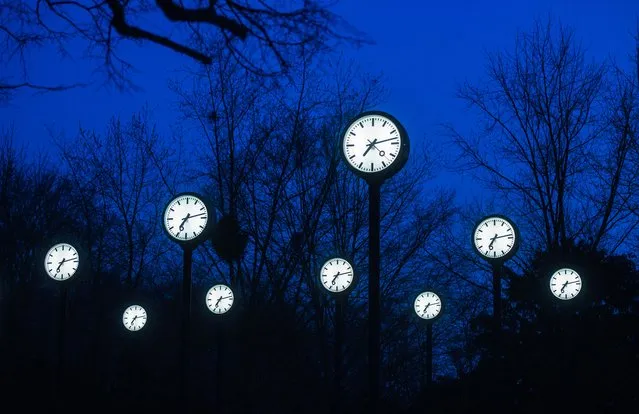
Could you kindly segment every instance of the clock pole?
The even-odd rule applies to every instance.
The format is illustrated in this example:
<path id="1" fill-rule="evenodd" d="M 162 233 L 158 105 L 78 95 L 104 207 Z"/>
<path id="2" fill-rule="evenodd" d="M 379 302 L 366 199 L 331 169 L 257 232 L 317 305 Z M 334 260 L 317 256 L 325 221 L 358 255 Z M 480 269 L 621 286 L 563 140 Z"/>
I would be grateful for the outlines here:
<path id="1" fill-rule="evenodd" d="M 181 371 L 180 382 L 180 397 L 184 404 L 188 404 L 188 384 L 190 369 L 190 328 L 191 294 L 191 280 L 192 258 L 193 247 L 184 244 L 183 249 L 183 274 L 182 297 L 181 349 L 180 350 Z"/>
<path id="2" fill-rule="evenodd" d="M 432 321 L 427 322 L 426 341 L 426 358 L 427 356 L 426 365 L 426 386 L 430 388 L 432 384 L 433 376 L 433 325 Z"/>
<path id="3" fill-rule="evenodd" d="M 336 297 L 335 320 L 335 338 L 334 361 L 334 375 L 333 406 L 331 411 L 335 414 L 340 412 L 339 404 L 341 391 L 342 365 L 343 330 L 344 323 L 343 316 L 343 310 L 347 297 Z"/>
<path id="4" fill-rule="evenodd" d="M 501 300 L 501 295 L 502 263 L 501 261 L 495 261 L 491 263 L 493 280 L 493 313 L 495 328 L 495 333 L 498 334 L 501 330 L 501 315 L 502 311 Z"/>
<path id="5" fill-rule="evenodd" d="M 66 335 L 67 313 L 68 293 L 68 289 L 66 285 L 62 285 L 60 291 L 59 325 L 58 340 L 58 356 L 57 379 L 58 395 L 63 395 L 63 390 L 59 388 L 65 383 L 64 378 L 64 372 Z"/>
<path id="6" fill-rule="evenodd" d="M 379 388 L 380 378 L 379 374 L 380 366 L 380 278 L 380 191 L 381 183 L 373 182 L 369 182 L 369 284 L 368 288 L 369 300 L 369 345 L 368 353 L 369 371 L 369 400 L 371 411 L 376 412 L 378 407 L 379 397 Z"/>

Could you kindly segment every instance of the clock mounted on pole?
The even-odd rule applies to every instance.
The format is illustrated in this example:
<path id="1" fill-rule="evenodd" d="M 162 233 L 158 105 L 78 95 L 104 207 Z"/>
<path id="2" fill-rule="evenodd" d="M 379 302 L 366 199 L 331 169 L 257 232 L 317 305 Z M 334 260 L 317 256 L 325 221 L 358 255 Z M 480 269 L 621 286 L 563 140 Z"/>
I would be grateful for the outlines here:
<path id="1" fill-rule="evenodd" d="M 166 205 L 163 216 L 163 228 L 169 238 L 180 245 L 183 250 L 182 314 L 180 355 L 181 365 L 180 388 L 180 397 L 187 401 L 188 375 L 190 368 L 190 356 L 189 352 L 190 340 L 191 287 L 192 252 L 197 246 L 209 237 L 214 219 L 213 209 L 208 208 L 211 204 L 199 194 L 191 192 L 183 192 L 173 197 Z"/>
<path id="2" fill-rule="evenodd" d="M 380 270 L 380 189 L 383 182 L 401 170 L 407 161 L 410 148 L 408 134 L 399 121 L 388 113 L 380 111 L 367 111 L 359 114 L 348 124 L 341 138 L 342 157 L 349 169 L 368 183 L 369 189 L 369 277 L 368 284 L 369 306 L 369 331 L 368 354 L 369 378 L 369 405 L 371 410 L 377 410 L 379 397 L 380 380 L 379 376 L 380 368 Z"/>

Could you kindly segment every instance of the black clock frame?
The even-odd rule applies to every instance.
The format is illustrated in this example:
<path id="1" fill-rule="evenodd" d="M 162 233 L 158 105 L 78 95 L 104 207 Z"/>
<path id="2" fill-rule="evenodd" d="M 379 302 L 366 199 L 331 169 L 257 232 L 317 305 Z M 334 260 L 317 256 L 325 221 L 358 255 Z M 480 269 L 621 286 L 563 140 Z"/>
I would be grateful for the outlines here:
<path id="1" fill-rule="evenodd" d="M 565 262 L 560 262 L 551 270 L 545 279 L 544 285 L 546 290 L 549 294 L 551 299 L 557 306 L 570 307 L 576 305 L 574 304 L 580 305 L 586 295 L 587 296 L 585 289 L 587 284 L 584 279 L 584 270 L 579 265 L 573 264 L 569 264 Z M 570 299 L 561 299 L 555 296 L 550 287 L 550 281 L 555 272 L 564 268 L 569 269 L 577 273 L 580 277 L 581 287 L 577 295 Z"/>
<path id="2" fill-rule="evenodd" d="M 420 290 L 416 295 L 414 295 L 412 300 L 410 304 L 411 312 L 419 319 L 420 323 L 428 325 L 433 323 L 439 319 L 444 313 L 446 308 L 445 301 L 442 297 L 436 290 L 430 289 Z M 430 292 L 435 294 L 439 297 L 441 305 L 440 311 L 435 317 L 428 319 L 420 317 L 415 310 L 414 305 L 415 301 L 419 295 L 426 292 Z"/>
<path id="3" fill-rule="evenodd" d="M 229 316 L 234 314 L 234 310 L 237 306 L 237 301 L 238 297 L 236 291 L 232 288 L 230 284 L 225 281 L 216 281 L 209 286 L 209 287 L 205 289 L 204 298 L 203 303 L 204 301 L 204 306 L 207 313 L 213 315 L 214 318 L 228 318 Z M 206 302 L 207 296 L 210 289 L 217 285 L 223 285 L 228 287 L 232 291 L 233 295 L 233 302 L 229 310 L 221 314 L 213 312 L 208 306 Z"/>
<path id="4" fill-rule="evenodd" d="M 501 214 L 489 214 L 477 220 L 471 233 L 471 245 L 476 254 L 477 254 L 484 260 L 495 265 L 500 265 L 514 256 L 518 251 L 520 244 L 520 232 L 515 222 L 506 216 Z M 480 224 L 485 220 L 490 218 L 497 218 L 502 219 L 511 224 L 515 237 L 515 242 L 512 248 L 508 253 L 501 257 L 491 258 L 481 253 L 477 248 L 475 244 L 475 234 Z"/>
<path id="5" fill-rule="evenodd" d="M 75 281 L 82 279 L 85 274 L 89 271 L 87 250 L 81 241 L 80 238 L 73 234 L 63 234 L 52 238 L 48 239 L 41 249 L 40 257 L 44 260 L 49 250 L 55 245 L 61 243 L 65 243 L 71 245 L 77 251 L 79 260 L 76 272 L 70 277 L 64 280 L 54 279 L 49 276 L 44 265 L 44 262 L 41 262 L 41 270 L 48 281 L 60 286 L 71 286 L 78 282 Z"/>
<path id="6" fill-rule="evenodd" d="M 318 267 L 317 276 L 317 280 L 319 284 L 320 289 L 330 296 L 337 298 L 341 298 L 346 297 L 350 293 L 357 283 L 359 279 L 359 274 L 355 267 L 354 262 L 350 256 L 351 255 L 339 254 L 334 254 L 336 255 L 325 256 L 321 261 Z M 346 261 L 350 264 L 353 271 L 353 279 L 351 283 L 347 288 L 342 291 L 336 292 L 325 288 L 323 284 L 321 279 L 322 271 L 322 266 L 327 262 L 333 259 L 341 259 Z"/>
<path id="7" fill-rule="evenodd" d="M 162 226 L 163 232 L 167 235 L 169 239 L 177 243 L 186 249 L 193 249 L 210 238 L 215 225 L 216 217 L 213 204 L 209 198 L 198 193 L 188 191 L 179 193 L 171 197 L 170 198 L 162 211 Z M 176 198 L 187 196 L 197 197 L 207 208 L 208 219 L 205 227 L 201 233 L 195 238 L 188 240 L 184 240 L 176 238 L 170 233 L 166 227 L 165 219 L 166 211 L 171 203 L 172 203 Z"/>
<path id="8" fill-rule="evenodd" d="M 358 176 L 364 179 L 370 184 L 379 184 L 393 176 L 403 168 L 407 162 L 410 150 L 410 141 L 406 130 L 402 124 L 394 117 L 387 112 L 375 110 L 361 112 L 351 120 L 343 130 L 340 139 L 339 149 L 341 157 L 349 169 Z M 398 155 L 394 161 L 386 169 L 376 172 L 364 172 L 357 169 L 351 165 L 347 158 L 343 148 L 344 142 L 348 129 L 360 118 L 372 115 L 384 116 L 393 122 L 397 128 L 401 138 L 401 143 Z"/>

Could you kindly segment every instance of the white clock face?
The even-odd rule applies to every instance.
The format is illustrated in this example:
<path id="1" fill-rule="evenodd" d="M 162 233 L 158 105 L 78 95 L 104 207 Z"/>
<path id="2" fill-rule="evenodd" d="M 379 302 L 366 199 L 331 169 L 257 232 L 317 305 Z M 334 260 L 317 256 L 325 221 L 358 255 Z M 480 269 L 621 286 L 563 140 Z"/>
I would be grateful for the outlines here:
<path id="1" fill-rule="evenodd" d="M 231 308 L 234 302 L 234 296 L 231 288 L 226 285 L 219 284 L 210 288 L 206 296 L 206 305 L 210 311 L 216 314 L 222 314 L 228 312 Z"/>
<path id="2" fill-rule="evenodd" d="M 582 284 L 580 275 L 574 270 L 567 268 L 563 268 L 554 272 L 550 279 L 550 289 L 554 296 L 563 300 L 570 300 L 577 296 L 581 289 Z"/>
<path id="3" fill-rule="evenodd" d="M 206 227 L 208 220 L 208 211 L 206 205 L 198 197 L 191 195 L 181 195 L 172 200 L 167 207 L 164 214 L 164 225 L 169 234 L 176 240 L 185 241 L 193 240 L 203 232 Z"/>
<path id="4" fill-rule="evenodd" d="M 422 293 L 418 295 L 414 302 L 414 309 L 417 314 L 420 318 L 427 319 L 432 319 L 439 315 L 442 306 L 441 301 L 438 295 L 432 292 L 428 291 Z"/>
<path id="5" fill-rule="evenodd" d="M 147 313 L 145 309 L 141 306 L 137 305 L 131 305 L 124 311 L 122 319 L 123 325 L 130 331 L 137 331 L 141 329 L 145 326 L 147 319 Z"/>
<path id="6" fill-rule="evenodd" d="M 403 139 L 398 128 L 391 120 L 384 116 L 371 114 L 363 116 L 352 123 L 345 132 L 342 149 L 348 163 L 356 169 L 365 173 L 373 173 L 387 169 L 398 158 Z"/>
<path id="7" fill-rule="evenodd" d="M 79 263 L 79 256 L 77 250 L 69 244 L 65 243 L 60 243 L 53 246 L 47 253 L 44 260 L 45 269 L 48 275 L 55 280 L 62 281 L 68 279 L 74 275 L 77 271 Z"/>
<path id="8" fill-rule="evenodd" d="M 473 239 L 474 245 L 478 252 L 485 257 L 491 259 L 498 259 L 503 257 L 511 251 L 517 241 L 513 225 L 509 221 L 499 217 L 490 217 L 481 221 L 475 229 Z"/>
<path id="9" fill-rule="evenodd" d="M 349 288 L 353 282 L 354 278 L 354 272 L 352 266 L 347 260 L 340 258 L 333 258 L 326 261 L 323 265 L 320 272 L 320 280 L 324 288 L 332 292 L 342 292 Z"/>

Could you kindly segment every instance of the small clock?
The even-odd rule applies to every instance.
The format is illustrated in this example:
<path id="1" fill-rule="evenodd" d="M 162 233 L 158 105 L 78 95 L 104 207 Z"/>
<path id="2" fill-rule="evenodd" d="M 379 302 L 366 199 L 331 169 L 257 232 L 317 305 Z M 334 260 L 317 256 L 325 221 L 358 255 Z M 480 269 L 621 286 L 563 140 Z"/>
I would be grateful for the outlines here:
<path id="1" fill-rule="evenodd" d="M 59 281 L 63 281 L 72 277 L 77 271 L 79 264 L 79 255 L 77 249 L 68 243 L 58 243 L 49 249 L 45 256 L 44 264 L 47 275 L 53 279 Z"/>
<path id="2" fill-rule="evenodd" d="M 353 284 L 355 276 L 353 267 L 348 260 L 339 257 L 335 257 L 326 261 L 322 266 L 320 272 L 320 282 L 324 288 L 333 293 L 339 293 L 347 291 Z"/>
<path id="3" fill-rule="evenodd" d="M 432 320 L 441 314 L 442 304 L 440 297 L 435 293 L 430 291 L 426 291 L 419 294 L 416 298 L 413 306 L 416 313 L 420 318 L 428 320 Z"/>
<path id="4" fill-rule="evenodd" d="M 382 180 L 391 176 L 404 166 L 407 160 L 409 151 L 409 140 L 406 131 L 399 121 L 389 114 L 379 111 L 368 111 L 360 114 L 349 123 L 343 134 L 341 142 L 342 154 L 347 166 L 357 174 L 368 180 Z"/>
<path id="5" fill-rule="evenodd" d="M 224 314 L 230 310 L 234 302 L 234 294 L 229 286 L 222 284 L 217 284 L 210 288 L 206 295 L 206 304 L 209 310 L 215 314 Z"/>
<path id="6" fill-rule="evenodd" d="M 517 251 L 519 244 L 519 233 L 517 228 L 511 220 L 501 215 L 489 215 L 480 220 L 475 227 L 472 236 L 472 241 L 475 251 L 486 260 L 495 261 L 503 261 L 513 256 Z"/>
<path id="7" fill-rule="evenodd" d="M 138 331 L 144 327 L 147 321 L 147 312 L 142 306 L 138 305 L 131 305 L 125 309 L 123 314 L 122 319 L 123 324 L 127 330 L 132 331 Z"/>
<path id="8" fill-rule="evenodd" d="M 563 300 L 569 300 L 575 298 L 581 290 L 582 282 L 580 275 L 575 271 L 569 268 L 562 268 L 555 271 L 552 275 L 549 283 L 551 291 L 556 298 Z"/>
<path id="9" fill-rule="evenodd" d="M 169 237 L 178 242 L 183 244 L 194 243 L 200 238 L 208 232 L 210 220 L 209 219 L 209 210 L 202 197 L 194 193 L 181 193 L 170 200 L 165 209 L 163 219 L 163 226 Z"/>

